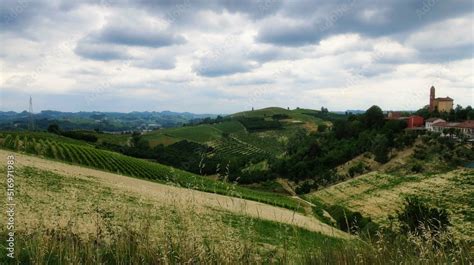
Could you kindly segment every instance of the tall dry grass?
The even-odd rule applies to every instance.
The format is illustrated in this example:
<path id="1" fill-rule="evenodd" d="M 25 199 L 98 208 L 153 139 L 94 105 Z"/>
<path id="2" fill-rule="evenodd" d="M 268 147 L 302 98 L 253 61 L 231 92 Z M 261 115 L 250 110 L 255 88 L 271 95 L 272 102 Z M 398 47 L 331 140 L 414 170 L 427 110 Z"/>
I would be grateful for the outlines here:
<path id="1" fill-rule="evenodd" d="M 95 226 L 89 233 L 79 233 L 73 219 L 65 226 L 48 228 L 43 225 L 17 234 L 16 258 L 12 260 L 5 257 L 5 250 L 2 248 L 0 262 L 4 264 L 468 264 L 472 264 L 472 245 L 455 241 L 447 234 L 434 236 L 428 231 L 422 235 L 395 236 L 381 233 L 373 238 L 368 238 L 364 240 L 344 241 L 340 244 L 331 244 L 301 245 L 309 241 L 302 240 L 307 235 L 301 234 L 292 240 L 301 240 L 300 244 L 293 242 L 298 247 L 292 248 L 286 242 L 278 247 L 262 242 L 257 235 L 256 229 L 257 225 L 266 225 L 257 219 L 235 216 L 231 218 L 235 225 L 228 225 L 227 215 L 204 215 L 189 207 L 177 207 L 172 209 L 152 211 L 138 215 L 131 215 L 126 223 L 119 225 L 112 223 L 109 217 L 98 209 L 92 218 Z M 278 240 L 285 241 L 284 235 L 289 235 L 277 230 L 270 230 L 268 236 L 278 245 Z M 280 226 L 284 230 L 291 230 L 291 226 Z"/>

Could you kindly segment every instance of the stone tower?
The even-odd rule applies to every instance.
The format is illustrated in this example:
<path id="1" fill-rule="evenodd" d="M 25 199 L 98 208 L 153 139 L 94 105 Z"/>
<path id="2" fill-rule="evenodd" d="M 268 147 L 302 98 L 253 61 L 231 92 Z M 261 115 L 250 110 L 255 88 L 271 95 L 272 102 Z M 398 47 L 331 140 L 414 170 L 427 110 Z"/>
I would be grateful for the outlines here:
<path id="1" fill-rule="evenodd" d="M 435 93 L 435 88 L 433 85 L 430 90 L 430 103 L 429 108 L 430 112 L 433 112 L 435 109 L 435 97 L 436 91 Z"/>

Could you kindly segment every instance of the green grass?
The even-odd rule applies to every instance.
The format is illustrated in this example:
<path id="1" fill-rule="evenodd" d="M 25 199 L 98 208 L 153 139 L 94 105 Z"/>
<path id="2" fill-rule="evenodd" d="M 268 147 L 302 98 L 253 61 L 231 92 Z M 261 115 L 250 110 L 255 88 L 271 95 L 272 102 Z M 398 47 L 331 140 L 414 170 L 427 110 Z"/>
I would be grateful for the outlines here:
<path id="1" fill-rule="evenodd" d="M 177 138 L 186 139 L 200 143 L 203 143 L 217 139 L 222 137 L 222 132 L 210 125 L 199 125 L 197 126 L 191 126 L 169 129 L 164 130 L 164 134 Z"/>
<path id="2" fill-rule="evenodd" d="M 298 120 L 304 122 L 314 122 L 318 123 L 322 122 L 322 120 L 306 114 L 304 113 L 317 113 L 317 111 L 304 109 L 300 109 L 288 110 L 283 108 L 273 107 L 269 107 L 271 108 L 257 109 L 259 110 L 241 112 L 237 113 L 231 115 L 231 117 L 255 117 L 264 118 L 268 117 L 269 118 L 277 114 L 281 114 L 288 115 L 290 119 Z"/>
<path id="3" fill-rule="evenodd" d="M 42 139 L 40 134 L 33 134 L 25 139 L 29 141 L 23 141 L 11 134 L 5 136 L 2 147 L 8 149 L 43 156 L 52 159 L 80 165 L 134 177 L 146 179 L 187 188 L 210 192 L 262 202 L 298 211 L 303 211 L 298 202 L 288 197 L 268 192 L 258 191 L 219 181 L 214 180 L 160 164 L 126 156 L 118 153 L 94 148 L 86 145 L 78 145 L 69 143 L 57 142 Z"/>

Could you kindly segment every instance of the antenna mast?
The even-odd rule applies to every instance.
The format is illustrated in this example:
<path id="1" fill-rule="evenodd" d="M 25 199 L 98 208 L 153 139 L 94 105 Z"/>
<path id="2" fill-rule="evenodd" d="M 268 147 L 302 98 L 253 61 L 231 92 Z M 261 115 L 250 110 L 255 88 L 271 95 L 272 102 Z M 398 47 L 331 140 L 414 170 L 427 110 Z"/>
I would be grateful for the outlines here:
<path id="1" fill-rule="evenodd" d="M 32 98 L 30 95 L 29 104 L 29 119 L 28 128 L 30 131 L 34 131 L 35 127 L 33 115 L 33 105 Z"/>

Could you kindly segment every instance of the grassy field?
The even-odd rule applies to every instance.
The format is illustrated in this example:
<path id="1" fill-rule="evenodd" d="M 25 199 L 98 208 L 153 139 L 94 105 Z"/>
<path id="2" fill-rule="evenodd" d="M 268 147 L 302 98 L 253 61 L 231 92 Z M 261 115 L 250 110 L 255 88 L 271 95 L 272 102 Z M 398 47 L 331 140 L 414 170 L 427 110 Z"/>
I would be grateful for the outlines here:
<path id="1" fill-rule="evenodd" d="M 125 264 L 127 259 L 136 260 L 141 256 L 163 260 L 172 259 L 179 263 L 186 261 L 215 259 L 226 264 L 242 259 L 254 262 L 267 260 L 292 259 L 316 246 L 326 244 L 337 246 L 345 241 L 288 225 L 249 217 L 211 208 L 198 207 L 190 201 L 189 204 L 176 201 L 171 204 L 157 202 L 145 193 L 139 194 L 111 188 L 93 177 L 67 176 L 41 170 L 31 167 L 21 167 L 16 170 L 17 194 L 17 260 L 22 264 L 31 263 L 42 264 L 75 263 L 76 259 L 88 264 L 96 264 L 100 261 Z M 3 247 L 0 253 L 3 265 L 6 262 Z M 0 199 L 5 201 L 5 194 L 1 193 Z M 2 168 L 0 172 L 4 174 L 6 169 Z M 62 243 L 55 242 L 59 237 Z M 177 253 L 167 253 L 169 250 Z M 92 239 L 99 241 L 94 243 Z"/>
<path id="2" fill-rule="evenodd" d="M 42 138 L 43 134 L 30 133 L 30 136 L 18 136 L 14 134 L 5 134 L 1 139 L 2 147 L 8 149 L 37 155 L 52 159 L 103 170 L 124 175 L 151 180 L 178 186 L 237 197 L 263 202 L 298 211 L 302 211 L 300 203 L 288 197 L 268 192 L 258 191 L 219 181 L 214 180 L 153 162 L 146 161 L 109 151 L 98 149 L 84 144 L 80 145 L 65 142 L 61 142 L 62 138 L 57 138 L 56 141 Z"/>
<path id="3" fill-rule="evenodd" d="M 404 176 L 375 172 L 370 173 L 321 190 L 306 196 L 307 200 L 317 203 L 319 201 L 329 205 L 340 205 L 352 210 L 360 212 L 365 216 L 369 216 L 378 223 L 388 225 L 390 216 L 401 210 L 404 198 L 409 195 L 416 195 L 433 206 L 445 209 L 450 213 L 453 234 L 459 239 L 474 240 L 474 184 L 473 180 L 474 170 L 470 169 L 459 169 L 447 173 L 428 175 L 410 175 Z"/>
<path id="4" fill-rule="evenodd" d="M 185 196 L 185 200 L 172 196 L 158 197 L 148 189 L 139 185 L 119 185 L 115 182 L 105 182 L 93 175 L 79 174 L 64 171 L 60 174 L 34 167 L 22 166 L 24 159 L 19 157 L 16 170 L 16 251 L 14 260 L 6 259 L 6 248 L 0 248 L 0 264 L 7 264 L 411 264 L 427 262 L 438 264 L 456 262 L 466 263 L 470 258 L 465 250 L 450 252 L 440 249 L 431 251 L 423 242 L 385 241 L 381 238 L 373 242 L 365 242 L 355 239 L 340 239 L 291 225 L 227 211 L 218 204 L 208 207 L 194 196 Z M 5 200 L 6 193 L 0 193 L 0 200 Z M 2 226 L 0 233 L 4 238 L 6 231 Z M 2 166 L 0 174 L 5 174 L 6 169 Z M 5 212 L 3 203 L 1 209 Z"/>

